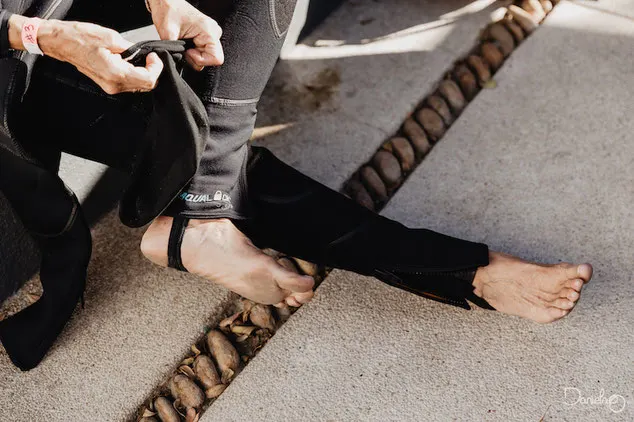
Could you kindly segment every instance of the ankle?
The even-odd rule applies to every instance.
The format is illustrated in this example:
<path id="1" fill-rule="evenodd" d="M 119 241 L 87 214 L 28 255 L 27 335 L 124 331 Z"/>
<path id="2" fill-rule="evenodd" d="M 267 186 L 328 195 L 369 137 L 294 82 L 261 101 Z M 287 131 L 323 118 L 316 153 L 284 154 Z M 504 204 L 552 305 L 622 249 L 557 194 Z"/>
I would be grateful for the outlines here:
<path id="1" fill-rule="evenodd" d="M 491 279 L 488 269 L 499 257 L 499 253 L 489 251 L 489 264 L 484 267 L 479 267 L 476 272 L 472 285 L 474 286 L 474 292 L 477 296 L 482 297 L 486 285 L 490 283 Z"/>
<path id="2" fill-rule="evenodd" d="M 190 219 L 188 227 L 197 227 L 201 226 L 212 227 L 222 227 L 228 225 L 233 225 L 230 219 L 226 218 L 218 218 L 216 219 Z"/>

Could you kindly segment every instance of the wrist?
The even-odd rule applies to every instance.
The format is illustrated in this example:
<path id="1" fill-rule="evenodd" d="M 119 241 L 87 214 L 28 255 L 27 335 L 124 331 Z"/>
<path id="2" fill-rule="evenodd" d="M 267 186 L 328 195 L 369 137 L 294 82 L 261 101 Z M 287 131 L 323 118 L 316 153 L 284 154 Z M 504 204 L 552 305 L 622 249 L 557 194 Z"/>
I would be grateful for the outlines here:
<path id="1" fill-rule="evenodd" d="M 9 45 L 11 49 L 18 50 L 23 50 L 25 49 L 23 44 L 21 35 L 22 33 L 22 28 L 27 18 L 20 15 L 14 14 L 9 18 L 8 25 L 8 35 Z"/>
<path id="2" fill-rule="evenodd" d="M 65 24 L 64 22 L 57 20 L 43 20 L 40 25 L 38 32 L 38 45 L 44 54 L 58 59 L 57 48 L 58 42 L 61 38 L 63 28 Z"/>
<path id="3" fill-rule="evenodd" d="M 157 9 L 170 4 L 172 0 L 145 0 L 146 6 L 147 7 L 149 12 L 151 13 L 157 10 Z"/>
<path id="4" fill-rule="evenodd" d="M 53 40 L 57 38 L 61 21 L 53 20 L 45 20 L 41 19 L 37 33 L 37 43 L 44 54 L 49 55 L 54 55 Z M 8 36 L 10 48 L 17 50 L 26 50 L 22 39 L 22 33 L 24 25 L 29 18 L 15 14 L 10 17 L 9 21 Z"/>

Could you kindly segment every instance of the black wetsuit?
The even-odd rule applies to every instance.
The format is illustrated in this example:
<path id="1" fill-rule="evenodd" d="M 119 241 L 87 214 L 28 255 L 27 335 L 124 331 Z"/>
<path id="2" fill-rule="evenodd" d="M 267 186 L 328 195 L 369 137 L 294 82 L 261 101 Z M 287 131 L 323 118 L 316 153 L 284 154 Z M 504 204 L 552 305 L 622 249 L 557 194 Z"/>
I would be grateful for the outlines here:
<path id="1" fill-rule="evenodd" d="M 267 247 L 320 264 L 374 276 L 390 284 L 457 306 L 469 308 L 465 298 L 484 305 L 473 295 L 471 283 L 475 269 L 488 264 L 487 245 L 460 240 L 422 229 L 411 229 L 374 213 L 284 164 L 264 148 L 250 146 L 248 141 L 255 123 L 257 103 L 278 57 L 295 5 L 295 0 L 202 0 L 194 4 L 221 24 L 223 31 L 222 42 L 227 61 L 221 67 L 207 67 L 201 72 L 185 70 L 183 77 L 203 102 L 209 121 L 209 135 L 197 173 L 175 198 L 165 213 L 196 218 L 231 218 L 239 228 L 259 246 Z M 151 94 L 106 95 L 100 88 L 69 65 L 45 57 L 39 59 L 33 69 L 31 83 L 21 105 L 21 115 L 38 116 L 38 125 L 16 124 L 21 146 L 41 167 L 56 173 L 62 151 L 126 170 L 134 167 L 135 147 L 145 131 L 152 105 Z M 76 0 L 65 19 L 94 22 L 121 32 L 152 24 L 142 0 L 97 2 Z"/>

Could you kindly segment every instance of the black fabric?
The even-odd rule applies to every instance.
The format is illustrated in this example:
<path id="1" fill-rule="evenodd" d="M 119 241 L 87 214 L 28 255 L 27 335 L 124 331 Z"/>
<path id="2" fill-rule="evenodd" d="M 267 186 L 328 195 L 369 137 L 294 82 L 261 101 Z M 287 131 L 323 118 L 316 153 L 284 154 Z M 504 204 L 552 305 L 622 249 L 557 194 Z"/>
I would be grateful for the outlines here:
<path id="1" fill-rule="evenodd" d="M 246 219 L 252 217 L 253 211 L 250 205 L 245 167 L 248 155 L 247 142 L 251 135 L 256 119 L 258 100 L 264 89 L 279 55 L 284 39 L 277 31 L 271 7 L 274 2 L 277 11 L 294 9 L 296 0 L 268 0 L 262 1 L 240 0 L 223 1 L 213 0 L 202 0 L 197 2 L 197 8 L 218 20 L 222 26 L 223 32 L 221 40 L 226 59 L 222 66 L 208 66 L 201 73 L 186 68 L 184 77 L 205 104 L 210 123 L 210 136 L 198 171 L 188 186 L 167 211 L 167 215 L 185 215 L 192 218 L 219 218 Z M 222 198 L 218 202 L 213 198 Z"/>
<path id="2" fill-rule="evenodd" d="M 295 2 L 290 2 L 275 0 L 268 0 L 271 14 L 272 14 L 272 19 L 277 36 L 280 37 L 284 35 L 288 29 L 292 19 L 295 7 Z"/>
<path id="3" fill-rule="evenodd" d="M 474 291 L 471 281 L 461 279 L 460 273 L 474 272 L 478 268 L 489 264 L 487 245 L 454 238 L 425 229 L 412 229 L 370 211 L 344 196 L 307 177 L 278 159 L 268 149 L 252 146 L 247 173 L 249 192 L 254 212 L 254 219 L 236 222 L 237 226 L 260 247 L 268 247 L 316 263 L 372 276 L 396 287 L 439 301 L 468 309 L 469 305 L 465 299 Z"/>
<path id="4" fill-rule="evenodd" d="M 0 58 L 5 57 L 8 55 L 10 47 L 9 40 L 9 36 L 8 32 L 9 30 L 9 26 L 8 21 L 12 14 L 5 10 L 0 10 Z"/>
<path id="5" fill-rule="evenodd" d="M 186 228 L 189 222 L 188 218 L 180 216 L 176 216 L 173 220 L 168 243 L 168 266 L 185 272 L 189 271 L 183 266 L 181 255 L 181 247 Z"/>
<path id="6" fill-rule="evenodd" d="M 31 235 L 36 241 L 41 252 L 40 279 L 44 293 L 38 301 L 11 317 L 0 322 L 0 339 L 12 361 L 22 370 L 28 370 L 36 366 L 48 351 L 70 317 L 84 291 L 88 263 L 91 253 L 91 241 L 90 230 L 84 218 L 76 198 L 56 175 L 5 150 L 0 149 L 0 188 Z"/>
<path id="7" fill-rule="evenodd" d="M 201 101 L 179 74 L 187 44 L 183 41 L 149 41 L 136 44 L 121 54 L 123 58 L 129 58 L 131 63 L 140 66 L 145 64 L 146 56 L 151 52 L 156 52 L 165 65 L 156 87 L 150 94 L 149 102 L 151 106 L 144 136 L 137 144 L 137 151 L 133 160 L 131 184 L 126 190 L 121 201 L 120 218 L 123 223 L 131 227 L 139 227 L 147 224 L 168 207 L 174 198 L 196 173 L 204 148 L 208 141 L 209 131 L 207 113 Z"/>
<path id="8" fill-rule="evenodd" d="M 485 245 L 457 239 L 422 229 L 411 229 L 373 213 L 282 163 L 264 148 L 250 148 L 247 142 L 255 121 L 257 101 L 272 70 L 283 41 L 274 31 L 268 2 L 200 0 L 198 7 L 211 15 L 215 5 L 221 4 L 227 15 L 223 19 L 223 43 L 227 60 L 223 66 L 206 68 L 202 73 L 184 72 L 184 79 L 202 102 L 209 126 L 201 162 L 191 184 L 173 201 L 170 211 L 181 217 L 206 218 L 233 217 L 237 226 L 259 246 L 266 246 L 314 262 L 377 277 L 387 283 L 433 299 L 468 308 L 465 298 L 474 290 L 470 283 L 449 273 L 474 269 L 488 264 L 488 249 Z M 24 96 L 28 71 L 33 68 L 33 60 L 0 59 L 0 109 L 3 119 L 0 128 L 0 187 L 29 232 L 38 240 L 42 254 L 41 276 L 46 294 L 35 304 L 0 324 L 0 338 L 14 363 L 24 370 L 37 365 L 62 329 L 83 292 L 91 245 L 90 232 L 75 198 L 55 173 L 61 151 L 120 166 L 139 178 L 131 185 L 122 203 L 122 219 L 130 225 L 138 225 L 152 218 L 190 173 L 199 145 L 193 138 L 204 131 L 197 120 L 202 111 L 187 92 L 188 110 L 177 109 L 179 119 L 184 114 L 191 127 L 185 129 L 185 146 L 179 145 L 182 137 L 180 131 L 154 139 L 163 124 L 172 124 L 171 114 L 162 121 L 151 121 L 171 107 L 180 107 L 176 102 L 152 93 L 109 96 L 71 66 L 43 57 L 34 69 L 32 83 Z M 165 62 L 172 89 L 179 84 L 177 62 L 169 49 L 145 45 L 143 51 L 156 50 Z M 125 13 L 115 13 L 103 25 L 117 28 L 134 24 Z M 36 9 L 48 10 L 50 5 L 59 5 L 58 19 L 73 1 L 42 0 Z M 131 7 L 128 1 L 112 0 L 105 9 L 113 11 Z M 79 1 L 85 12 L 97 18 L 102 7 L 90 7 L 91 1 Z M 183 168 L 174 169 L 162 159 L 174 151 Z M 38 126 L 18 116 L 39 116 Z M 83 20 L 79 9 L 72 8 L 73 18 Z M 175 266 L 179 255 L 173 245 L 171 255 Z M 17 7 L 26 3 L 16 0 L 11 3 Z M 277 0 L 291 5 L 296 0 Z M 175 227 L 175 240 L 182 235 Z"/>

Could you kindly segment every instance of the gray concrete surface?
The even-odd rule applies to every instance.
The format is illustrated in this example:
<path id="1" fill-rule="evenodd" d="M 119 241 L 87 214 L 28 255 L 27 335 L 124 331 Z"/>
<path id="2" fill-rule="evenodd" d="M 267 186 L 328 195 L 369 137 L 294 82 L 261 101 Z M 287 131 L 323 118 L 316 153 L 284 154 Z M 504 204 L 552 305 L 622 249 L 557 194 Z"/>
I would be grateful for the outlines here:
<path id="1" fill-rule="evenodd" d="M 125 175 L 115 170 L 110 170 L 104 165 L 65 154 L 63 154 L 60 169 L 60 175 L 67 185 L 72 188 L 82 203 L 84 212 L 91 225 L 114 208 L 127 179 Z M 0 304 L 15 292 L 38 271 L 39 261 L 39 252 L 33 241 L 24 230 L 0 192 L 0 230 L 3 234 L 0 240 L 0 290 Z"/>
<path id="2" fill-rule="evenodd" d="M 62 177 L 94 212 L 94 255 L 89 274 L 86 309 L 76 315 L 41 366 L 28 373 L 21 373 L 12 366 L 0 347 L 0 422 L 52 421 L 118 421 L 128 417 L 173 368 L 204 328 L 222 308 L 229 293 L 202 280 L 154 267 L 142 258 L 138 250 L 142 231 L 122 228 L 114 212 L 99 220 L 100 215 L 113 205 L 100 203 L 104 189 L 111 199 L 123 181 L 98 164 L 66 156 L 62 165 Z M 440 18 L 445 14 L 469 5 L 469 0 L 455 0 L 426 9 L 418 2 L 400 0 L 398 6 L 405 21 L 389 16 L 387 4 L 371 2 L 347 6 L 375 20 L 363 26 L 346 7 L 326 23 L 314 37 L 352 36 L 355 31 L 337 34 L 338 27 L 350 25 L 364 37 L 380 37 L 420 24 L 428 24 L 408 35 L 398 34 L 368 47 L 359 40 L 349 39 L 354 48 L 343 52 L 343 56 L 353 55 L 352 59 L 341 58 L 325 59 L 312 57 L 306 52 L 281 62 L 260 106 L 259 134 L 266 126 L 293 123 L 292 128 L 260 140 L 283 158 L 337 189 L 352 170 L 357 168 L 398 124 L 396 118 L 406 114 L 450 65 L 459 45 L 472 43 L 490 11 L 489 1 L 479 2 L 461 12 L 464 16 Z M 314 82 L 317 75 L 315 96 L 306 98 L 305 84 Z M 33 280 L 19 295 L 36 290 L 37 280 Z M 387 112 L 394 114 L 372 122 L 372 117 Z M 152 37 L 152 31 L 139 33 L 141 37 Z"/>
<path id="3" fill-rule="evenodd" d="M 453 0 L 440 2 L 430 0 L 422 1 L 398 0 L 373 2 L 347 2 L 334 12 L 325 23 L 299 45 L 285 52 L 283 60 L 279 62 L 259 105 L 260 114 L 257 125 L 260 130 L 270 129 L 268 135 L 257 136 L 256 142 L 270 148 L 282 159 L 323 183 L 337 189 L 361 163 L 368 159 L 385 138 L 396 130 L 404 118 L 434 85 L 458 56 L 473 46 L 481 28 L 490 20 L 490 13 L 500 5 L 492 1 Z"/>
<path id="4" fill-rule="evenodd" d="M 590 8 L 601 10 L 619 15 L 626 17 L 634 18 L 634 0 L 573 0 L 578 4 Z"/>
<path id="5" fill-rule="evenodd" d="M 460 421 L 594 421 L 634 421 L 634 297 L 633 260 L 634 147 L 630 141 L 634 128 L 632 119 L 634 30 L 631 20 L 563 2 L 536 33 L 516 51 L 496 77 L 498 87 L 481 93 L 390 203 L 384 213 L 411 226 L 424 226 L 457 236 L 487 242 L 493 248 L 541 261 L 591 261 L 595 266 L 595 279 L 586 287 L 579 305 L 566 319 L 550 325 L 540 325 L 486 310 L 464 311 L 419 298 L 366 278 L 338 271 L 326 279 L 313 302 L 301 309 L 279 332 L 204 416 L 202 422 L 290 420 L 315 421 Z"/>
<path id="6" fill-rule="evenodd" d="M 79 309 L 46 358 L 37 369 L 24 373 L 12 366 L 4 350 L 0 348 L 0 419 L 4 422 L 61 421 L 117 421 L 126 419 L 170 372 L 205 328 L 228 300 L 228 292 L 204 280 L 172 270 L 155 267 L 142 257 L 138 248 L 142 230 L 129 230 L 119 223 L 116 214 L 112 213 L 96 226 L 93 233 L 94 241 L 93 258 L 89 270 L 85 309 Z"/>

